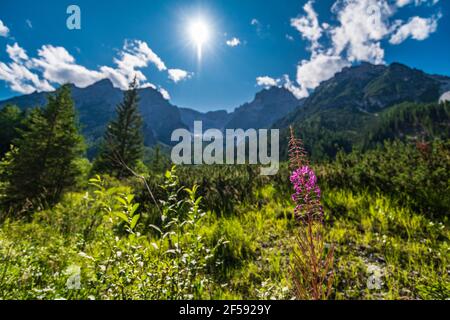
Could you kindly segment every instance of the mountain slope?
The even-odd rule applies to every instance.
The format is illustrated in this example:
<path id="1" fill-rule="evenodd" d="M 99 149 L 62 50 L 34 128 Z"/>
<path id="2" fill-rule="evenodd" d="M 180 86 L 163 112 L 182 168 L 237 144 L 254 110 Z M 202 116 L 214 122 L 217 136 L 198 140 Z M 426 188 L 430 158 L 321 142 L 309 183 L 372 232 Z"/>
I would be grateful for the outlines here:
<path id="1" fill-rule="evenodd" d="M 241 106 L 234 111 L 225 127 L 226 128 L 234 129 L 238 128 L 245 129 L 253 128 L 258 129 L 269 128 L 278 120 L 284 117 L 302 105 L 303 100 L 298 100 L 291 92 L 284 88 L 272 87 L 271 88 L 262 90 L 256 94 L 254 100 Z"/>
<path id="2" fill-rule="evenodd" d="M 450 103 L 435 103 L 421 104 L 405 102 L 387 109 L 381 113 L 379 117 L 366 129 L 364 147 L 373 147 L 377 144 L 387 140 L 400 139 L 406 141 L 414 141 L 431 140 L 435 138 L 444 139 L 450 137 Z"/>
<path id="3" fill-rule="evenodd" d="M 334 157 L 338 150 L 342 149 L 349 151 L 356 145 L 363 144 L 365 129 L 376 123 L 380 113 L 402 102 L 419 103 L 436 103 L 450 81 L 449 77 L 429 75 L 421 71 L 396 63 L 387 66 L 364 63 L 358 66 L 346 68 L 327 81 L 323 82 L 305 101 L 303 106 L 274 124 L 274 128 L 282 128 L 282 144 L 288 134 L 287 128 L 292 125 L 304 140 L 307 148 L 312 154 L 313 158 L 319 159 Z"/>
<path id="4" fill-rule="evenodd" d="M 207 130 L 212 128 L 217 129 L 223 130 L 226 124 L 230 120 L 231 114 L 224 110 L 214 111 L 204 113 L 190 109 L 186 108 L 179 108 L 182 122 L 187 125 L 191 133 L 193 130 L 194 121 L 202 121 L 203 125 L 203 130 Z"/>
<path id="5" fill-rule="evenodd" d="M 303 101 L 296 99 L 292 93 L 284 88 L 276 87 L 272 87 L 268 89 L 264 89 L 256 94 L 254 99 L 250 102 L 244 104 L 230 113 L 222 110 L 203 113 L 190 109 L 180 107 L 180 111 L 182 120 L 189 128 L 192 132 L 194 121 L 203 121 L 203 130 L 214 128 L 222 130 L 229 129 L 247 129 L 251 128 L 258 129 L 269 128 L 277 121 L 286 116 L 291 112 L 295 110 L 302 105 Z"/>
<path id="6" fill-rule="evenodd" d="M 72 96 L 78 111 L 83 133 L 87 140 L 89 146 L 94 147 L 102 137 L 107 124 L 115 115 L 115 107 L 122 101 L 123 93 L 120 89 L 113 87 L 112 83 L 108 80 L 102 80 L 94 84 L 85 88 L 78 88 L 72 85 Z M 144 135 L 146 145 L 152 145 L 159 141 L 170 145 L 170 136 L 172 131 L 178 128 L 184 128 L 178 108 L 172 105 L 166 100 L 162 96 L 159 92 L 151 88 L 139 89 L 140 103 L 140 108 L 144 121 Z M 31 93 L 33 94 L 16 97 L 0 102 L 0 108 L 8 104 L 13 104 L 22 109 L 46 105 L 47 98 L 48 93 Z"/>

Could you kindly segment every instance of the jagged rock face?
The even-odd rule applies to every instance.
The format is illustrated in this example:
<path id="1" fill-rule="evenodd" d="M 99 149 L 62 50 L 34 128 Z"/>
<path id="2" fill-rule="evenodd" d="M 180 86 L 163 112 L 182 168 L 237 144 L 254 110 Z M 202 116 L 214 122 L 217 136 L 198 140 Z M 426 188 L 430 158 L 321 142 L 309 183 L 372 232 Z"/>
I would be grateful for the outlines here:
<path id="1" fill-rule="evenodd" d="M 238 128 L 245 129 L 253 128 L 257 129 L 270 128 L 273 123 L 287 115 L 301 106 L 304 100 L 298 100 L 291 92 L 284 88 L 275 87 L 271 87 L 260 92 L 255 95 L 255 99 L 251 102 L 243 105 L 234 111 L 225 127 L 226 128 L 234 129 Z"/>
<path id="2" fill-rule="evenodd" d="M 233 112 L 229 113 L 223 110 L 215 111 L 204 113 L 184 108 L 180 109 L 182 119 L 192 132 L 194 121 L 203 121 L 203 131 L 212 128 L 221 130 L 230 129 L 250 129 L 248 128 L 261 129 L 270 128 L 273 123 L 287 115 L 301 106 L 304 100 L 298 100 L 291 92 L 284 88 L 276 87 L 272 87 L 268 89 L 264 89 L 256 94 L 254 100 L 237 108 Z"/>
<path id="3" fill-rule="evenodd" d="M 224 110 L 213 111 L 204 113 L 196 111 L 191 109 L 185 108 L 180 108 L 181 118 L 184 124 L 186 124 L 191 132 L 193 131 L 194 121 L 202 121 L 203 129 L 204 130 L 212 129 L 216 129 L 223 130 L 226 124 L 230 120 L 231 114 Z"/>

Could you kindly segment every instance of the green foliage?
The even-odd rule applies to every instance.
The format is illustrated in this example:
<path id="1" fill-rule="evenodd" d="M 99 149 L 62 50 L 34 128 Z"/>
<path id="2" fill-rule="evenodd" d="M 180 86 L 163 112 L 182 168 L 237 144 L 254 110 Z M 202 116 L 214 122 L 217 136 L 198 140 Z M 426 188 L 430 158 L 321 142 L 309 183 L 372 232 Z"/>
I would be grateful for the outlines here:
<path id="1" fill-rule="evenodd" d="M 366 189 L 372 192 L 379 192 L 385 195 L 396 199 L 404 205 L 408 205 L 420 212 L 432 216 L 447 216 L 450 211 L 450 146 L 448 141 L 444 142 L 436 141 L 431 144 L 416 145 L 402 143 L 398 141 L 388 142 L 374 150 L 363 153 L 359 151 L 355 151 L 349 154 L 339 153 L 336 162 L 322 166 L 321 173 L 321 178 L 328 187 L 335 188 L 348 188 L 356 192 L 362 189 Z"/>
<path id="2" fill-rule="evenodd" d="M 48 105 L 43 109 L 34 109 L 28 116 L 24 122 L 24 129 L 20 131 L 20 137 L 13 142 L 17 148 L 11 154 L 8 166 L 3 170 L 2 179 L 7 182 L 6 195 L 4 202 L 5 206 L 23 207 L 24 205 L 39 206 L 56 203 L 61 197 L 63 190 L 73 185 L 80 172 L 74 161 L 83 154 L 84 148 L 83 140 L 78 131 L 74 105 L 70 95 L 70 86 L 64 85 L 54 95 L 49 97 Z"/>
<path id="3" fill-rule="evenodd" d="M 242 226 L 239 220 L 235 218 L 221 219 L 214 228 L 211 238 L 214 242 L 219 242 L 226 238 L 227 240 L 216 252 L 217 261 L 218 260 L 222 262 L 220 270 L 222 274 L 227 275 L 229 270 L 234 268 L 241 267 L 243 263 L 254 255 L 255 247 L 250 238 Z"/>
<path id="4" fill-rule="evenodd" d="M 294 219 L 288 166 L 282 163 L 278 175 L 269 177 L 260 176 L 258 168 L 251 166 L 185 166 L 163 172 L 167 165 L 164 161 L 147 161 L 148 169 L 139 161 L 135 169 L 139 176 L 122 178 L 103 176 L 88 177 L 91 167 L 87 160 L 78 157 L 71 162 L 78 172 L 72 189 L 67 189 L 52 207 L 33 208 L 34 214 L 26 219 L 14 219 L 2 212 L 0 230 L 0 299 L 292 299 L 294 295 L 289 268 L 292 264 L 299 222 Z M 338 152 L 336 161 L 317 163 L 314 167 L 322 189 L 325 220 L 323 234 L 325 245 L 335 244 L 334 282 L 331 299 L 448 299 L 450 295 L 448 272 L 449 258 L 449 195 L 450 149 L 448 140 L 412 143 L 408 140 L 388 142 L 370 150 L 355 150 L 350 153 Z M 443 108 L 406 105 L 393 109 L 392 119 L 402 119 L 396 128 L 410 128 L 411 119 L 424 118 L 435 113 L 442 117 Z M 19 145 L 7 152 L 0 165 L 0 202 L 11 198 L 10 173 L 21 150 Z M 47 123 L 42 110 L 33 111 L 28 121 Z M 444 130 L 444 125 L 432 116 L 431 121 Z M 11 213 L 16 217 L 20 211 L 12 208 Z M 443 132 L 432 129 L 433 136 Z"/>
<path id="5" fill-rule="evenodd" d="M 30 221 L 6 220 L 0 228 L 0 299 L 229 299 L 289 299 L 294 296 L 290 288 L 289 263 L 298 225 L 291 215 L 293 209 L 289 197 L 290 192 L 281 178 L 272 179 L 272 185 L 263 180 L 255 179 L 253 187 L 255 199 L 266 199 L 257 206 L 254 202 L 240 203 L 230 197 L 240 214 L 229 213 L 225 216 L 202 210 L 205 206 L 200 195 L 202 187 L 184 188 L 181 184 L 180 172 L 170 170 L 157 182 L 148 181 L 157 199 L 159 220 L 150 227 L 147 222 L 148 206 L 134 193 L 141 188 L 132 183 L 103 177 L 94 177 L 83 191 L 66 193 L 60 202 L 53 207 L 36 213 Z M 448 270 L 449 231 L 447 218 L 438 219 L 416 212 L 394 197 L 392 192 L 388 195 L 365 190 L 353 180 L 355 192 L 347 189 L 352 185 L 331 187 L 329 183 L 333 172 L 329 167 L 318 166 L 319 181 L 326 181 L 323 191 L 326 222 L 325 241 L 336 244 L 335 279 L 331 299 L 444 299 L 450 297 Z M 379 288 L 369 288 L 367 283 L 375 271 L 381 282 Z M 200 175 L 201 168 L 185 168 L 178 169 L 186 176 L 190 170 Z M 205 180 L 211 168 L 203 167 Z M 287 169 L 283 167 L 280 175 L 286 174 Z M 242 168 L 235 168 L 236 172 L 242 173 Z M 231 167 L 227 173 L 233 176 Z M 210 176 L 211 181 L 219 176 Z"/>
<path id="6" fill-rule="evenodd" d="M 243 165 L 238 167 L 223 165 L 205 166 L 201 167 L 189 166 L 180 167 L 179 172 L 180 179 L 184 185 L 188 185 L 197 184 L 204 199 L 203 203 L 206 208 L 215 212 L 220 215 L 226 215 L 236 213 L 238 204 L 255 203 L 255 184 L 261 184 L 265 177 L 260 176 L 258 168 L 254 166 Z"/>
<path id="7" fill-rule="evenodd" d="M 215 265 L 215 251 L 222 245 L 222 241 L 206 243 L 200 233 L 201 222 L 206 214 L 199 209 L 201 198 L 196 195 L 197 187 L 185 188 L 179 186 L 174 169 L 167 173 L 164 185 L 168 200 L 160 203 L 163 224 L 161 228 L 152 226 L 157 232 L 157 236 L 145 235 L 141 231 L 146 229 L 140 222 L 139 205 L 133 201 L 134 196 L 128 187 L 118 186 L 109 186 L 109 182 L 98 176 L 90 180 L 90 190 L 84 194 L 68 193 L 61 203 L 53 208 L 37 213 L 31 222 L 25 224 L 21 221 L 5 221 L 0 231 L 0 298 L 5 299 L 13 298 L 26 299 L 58 299 L 62 298 L 85 299 L 186 299 L 210 297 L 215 287 L 208 273 L 209 267 Z M 27 256 L 21 257 L 20 251 Z M 32 236 L 24 236 L 29 232 Z"/>
<path id="8" fill-rule="evenodd" d="M 435 139 L 445 139 L 450 137 L 450 105 L 446 103 L 423 104 L 403 103 L 389 109 L 382 113 L 371 125 L 367 130 L 368 131 L 364 136 L 365 141 L 363 142 L 365 149 L 372 148 L 377 144 L 387 140 L 391 140 L 400 139 L 404 141 L 431 141 Z"/>
<path id="9" fill-rule="evenodd" d="M 10 147 L 14 139 L 19 137 L 18 131 L 21 127 L 21 123 L 24 118 L 24 114 L 17 106 L 13 105 L 8 105 L 0 110 L 0 158 L 4 156 L 6 152 L 10 150 Z"/>
<path id="10" fill-rule="evenodd" d="M 117 118 L 108 124 L 105 134 L 103 143 L 98 156 L 94 164 L 94 171 L 99 172 L 113 174 L 120 178 L 133 175 L 130 170 L 134 170 L 143 157 L 144 147 L 144 140 L 142 131 L 143 121 L 139 111 L 138 85 L 136 79 L 130 84 L 129 90 L 125 92 L 123 102 L 117 106 L 116 110 Z"/>

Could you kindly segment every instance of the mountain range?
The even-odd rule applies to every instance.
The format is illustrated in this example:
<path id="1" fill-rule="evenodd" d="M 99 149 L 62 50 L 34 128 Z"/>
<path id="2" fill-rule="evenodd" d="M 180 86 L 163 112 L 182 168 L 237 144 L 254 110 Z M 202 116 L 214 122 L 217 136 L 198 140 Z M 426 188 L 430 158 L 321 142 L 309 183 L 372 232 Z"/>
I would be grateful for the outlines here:
<path id="1" fill-rule="evenodd" d="M 282 129 L 283 142 L 287 139 L 288 128 L 291 124 L 304 140 L 309 152 L 316 158 L 333 157 L 341 148 L 349 152 L 356 145 L 362 145 L 366 143 L 369 136 L 381 126 L 386 125 L 379 119 L 386 119 L 385 114 L 402 104 L 409 103 L 409 109 L 404 109 L 404 112 L 415 113 L 412 109 L 421 108 L 422 104 L 437 103 L 442 95 L 449 90 L 450 78 L 445 76 L 432 75 L 396 62 L 388 66 L 363 63 L 361 65 L 345 68 L 330 79 L 322 83 L 304 102 L 302 108 L 297 110 L 275 123 L 273 127 Z M 441 121 L 450 125 L 447 112 L 443 117 L 435 119 L 434 124 L 439 126 Z M 410 132 L 412 136 L 419 132 Z M 447 105 L 444 110 L 450 111 Z M 395 119 L 400 122 L 405 119 Z M 400 133 L 392 136 L 399 137 Z"/>
<path id="2" fill-rule="evenodd" d="M 376 123 L 380 114 L 401 103 L 434 103 L 450 91 L 450 78 L 446 76 L 428 74 L 422 71 L 397 63 L 389 65 L 374 65 L 366 63 L 342 69 L 332 78 L 320 84 L 307 99 L 297 100 L 292 93 L 283 87 L 272 87 L 258 92 L 252 101 L 245 103 L 230 113 L 224 110 L 214 111 L 204 113 L 185 108 L 179 108 L 173 105 L 156 90 L 152 88 L 139 89 L 140 108 L 144 121 L 144 133 L 146 145 L 151 146 L 157 143 L 169 144 L 172 131 L 178 128 L 193 129 L 193 122 L 197 120 L 203 121 L 203 130 L 214 128 L 223 130 L 229 128 L 255 129 L 268 128 L 281 128 L 283 141 L 286 140 L 287 129 L 291 124 L 299 131 L 309 146 L 328 154 L 334 154 L 338 148 L 349 149 L 357 141 L 362 131 Z M 113 86 L 110 80 L 105 79 L 85 88 L 79 88 L 72 85 L 72 95 L 77 108 L 83 133 L 90 147 L 94 149 L 103 135 L 106 125 L 115 116 L 115 107 L 123 99 L 123 92 Z M 35 93 L 16 97 L 0 102 L 0 108 L 8 104 L 13 104 L 23 109 L 45 105 L 48 93 Z M 322 145 L 317 145 L 316 141 L 322 141 Z"/>

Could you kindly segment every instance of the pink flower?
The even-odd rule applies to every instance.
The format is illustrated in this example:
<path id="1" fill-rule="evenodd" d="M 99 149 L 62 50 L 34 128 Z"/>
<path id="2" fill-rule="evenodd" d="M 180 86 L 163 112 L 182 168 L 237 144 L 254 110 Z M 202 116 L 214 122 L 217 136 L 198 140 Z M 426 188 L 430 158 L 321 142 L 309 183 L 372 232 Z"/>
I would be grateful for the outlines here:
<path id="1" fill-rule="evenodd" d="M 295 210 L 296 215 L 300 217 L 308 216 L 313 217 L 317 216 L 322 217 L 323 211 L 320 202 L 321 192 L 320 188 L 317 184 L 317 178 L 313 170 L 308 166 L 302 166 L 301 168 L 294 170 L 290 178 L 290 180 L 293 185 L 295 193 L 292 196 L 292 200 L 297 204 Z"/>

